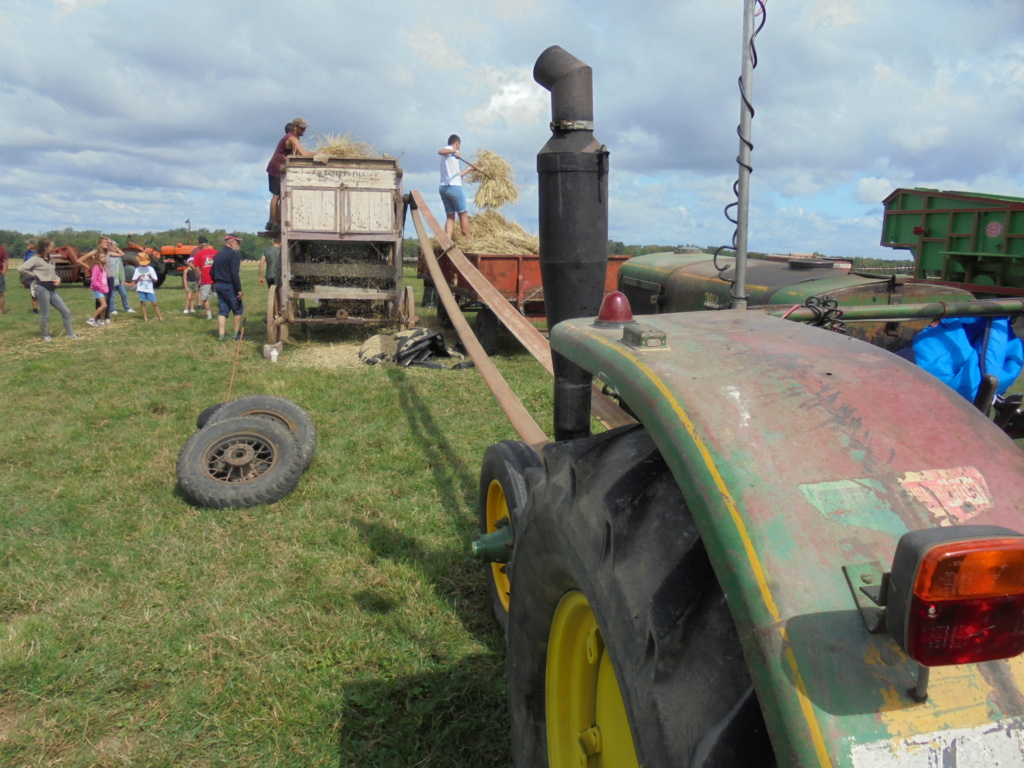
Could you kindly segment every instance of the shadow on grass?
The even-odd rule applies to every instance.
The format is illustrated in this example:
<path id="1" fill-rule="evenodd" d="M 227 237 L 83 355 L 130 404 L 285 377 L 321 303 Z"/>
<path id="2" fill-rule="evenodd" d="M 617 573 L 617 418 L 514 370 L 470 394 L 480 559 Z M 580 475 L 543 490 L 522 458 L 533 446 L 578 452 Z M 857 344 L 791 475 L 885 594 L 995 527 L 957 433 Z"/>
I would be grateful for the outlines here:
<path id="1" fill-rule="evenodd" d="M 443 766 L 450 768 L 508 765 L 510 761 L 504 671 L 499 657 L 475 655 L 462 658 L 457 665 L 393 680 L 356 681 L 345 686 L 343 705 L 338 721 L 338 767 L 369 766 L 392 768 L 419 766 Z"/>

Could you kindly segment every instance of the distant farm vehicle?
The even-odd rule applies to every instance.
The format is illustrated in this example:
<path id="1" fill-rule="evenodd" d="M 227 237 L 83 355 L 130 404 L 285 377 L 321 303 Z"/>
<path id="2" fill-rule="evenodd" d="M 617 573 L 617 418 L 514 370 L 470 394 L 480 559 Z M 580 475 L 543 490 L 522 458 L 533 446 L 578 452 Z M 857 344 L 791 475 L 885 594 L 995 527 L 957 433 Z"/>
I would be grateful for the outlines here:
<path id="1" fill-rule="evenodd" d="M 80 251 L 74 246 L 66 245 L 52 249 L 50 253 L 58 274 L 63 284 L 69 284 L 79 282 L 87 286 L 90 280 L 90 269 L 80 262 Z"/>
<path id="2" fill-rule="evenodd" d="M 914 278 L 963 288 L 978 296 L 1024 296 L 1024 198 L 918 188 L 900 188 L 891 193 L 884 201 L 885 206 L 881 246 L 910 250 L 915 260 Z"/>

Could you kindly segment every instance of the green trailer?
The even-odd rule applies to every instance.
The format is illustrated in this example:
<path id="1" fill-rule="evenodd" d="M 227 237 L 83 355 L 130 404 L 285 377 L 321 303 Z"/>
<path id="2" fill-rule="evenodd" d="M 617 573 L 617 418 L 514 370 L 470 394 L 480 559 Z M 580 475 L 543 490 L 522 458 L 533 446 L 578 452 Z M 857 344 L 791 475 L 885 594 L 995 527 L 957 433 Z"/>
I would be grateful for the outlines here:
<path id="1" fill-rule="evenodd" d="M 915 262 L 915 279 L 938 282 L 965 289 L 978 296 L 1024 296 L 1024 198 L 919 188 L 900 188 L 892 192 L 884 201 L 882 246 L 911 251 Z"/>

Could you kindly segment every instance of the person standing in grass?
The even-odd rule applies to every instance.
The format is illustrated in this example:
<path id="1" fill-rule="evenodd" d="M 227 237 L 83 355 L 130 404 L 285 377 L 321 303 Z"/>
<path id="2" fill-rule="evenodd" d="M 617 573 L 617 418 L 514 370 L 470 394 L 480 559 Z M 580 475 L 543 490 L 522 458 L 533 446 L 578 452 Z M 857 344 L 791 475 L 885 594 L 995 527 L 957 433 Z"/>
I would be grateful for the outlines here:
<path id="1" fill-rule="evenodd" d="M 136 312 L 129 306 L 128 295 L 125 286 L 126 277 L 123 260 L 123 252 L 118 248 L 116 253 L 108 251 L 108 275 L 112 273 L 114 282 L 109 295 L 109 314 L 118 314 L 116 296 L 120 296 L 123 311 L 130 313 Z"/>
<path id="2" fill-rule="evenodd" d="M 109 292 L 107 269 L 107 259 L 105 251 L 98 251 L 91 258 L 92 262 L 90 280 L 90 284 L 96 304 L 96 309 L 86 322 L 92 326 L 102 326 L 108 324 L 109 320 L 105 319 L 108 309 L 107 296 Z"/>
<path id="3" fill-rule="evenodd" d="M 25 289 L 29 290 L 31 299 L 31 311 L 35 314 L 39 314 L 39 305 L 34 286 L 35 282 L 34 278 L 29 274 L 22 273 L 21 278 L 22 284 Z M 23 264 L 31 259 L 36 253 L 37 245 L 35 241 L 28 241 L 25 252 L 23 255 Z"/>
<path id="4" fill-rule="evenodd" d="M 194 262 L 200 273 L 200 297 L 205 309 L 207 319 L 212 319 L 210 298 L 213 290 L 212 265 L 213 259 L 217 252 L 209 243 L 205 236 L 200 236 L 198 240 L 199 245 L 192 255 Z"/>
<path id="5" fill-rule="evenodd" d="M 48 331 L 49 312 L 52 305 L 61 314 L 65 330 L 69 338 L 77 338 L 72 328 L 70 311 L 57 293 L 57 289 L 61 282 L 50 254 L 54 243 L 48 238 L 41 238 L 38 242 L 34 255 L 23 262 L 18 268 L 20 274 L 31 276 L 35 299 L 39 304 L 40 326 L 43 341 L 53 340 Z"/>
<path id="6" fill-rule="evenodd" d="M 280 241 L 281 237 L 275 235 L 272 241 L 272 245 L 264 250 L 259 263 L 259 284 L 273 287 L 279 283 L 280 277 L 281 250 Z"/>
<path id="7" fill-rule="evenodd" d="M 186 265 L 182 274 L 183 284 L 183 288 L 186 294 L 186 304 L 183 314 L 195 313 L 195 306 L 197 302 L 199 286 L 199 270 L 195 267 L 194 258 L 190 256 L 186 261 Z"/>
<path id="8" fill-rule="evenodd" d="M 7 314 L 5 306 L 6 279 L 6 275 L 9 260 L 6 248 L 0 244 L 0 315 Z"/>
<path id="9" fill-rule="evenodd" d="M 150 257 L 143 253 L 138 256 L 139 266 L 135 269 L 133 277 L 140 303 L 144 321 L 148 322 L 147 305 L 151 303 L 159 320 L 163 321 L 163 316 L 157 303 L 154 284 L 158 277 L 155 270 L 150 264 Z"/>
<path id="10" fill-rule="evenodd" d="M 237 342 L 241 337 L 241 324 L 243 312 L 243 295 L 240 276 L 240 245 L 242 238 L 235 234 L 230 234 L 225 237 L 225 247 L 218 251 L 213 261 L 212 275 L 218 302 L 218 339 L 226 342 L 226 320 L 229 312 L 233 313 L 234 337 Z"/>

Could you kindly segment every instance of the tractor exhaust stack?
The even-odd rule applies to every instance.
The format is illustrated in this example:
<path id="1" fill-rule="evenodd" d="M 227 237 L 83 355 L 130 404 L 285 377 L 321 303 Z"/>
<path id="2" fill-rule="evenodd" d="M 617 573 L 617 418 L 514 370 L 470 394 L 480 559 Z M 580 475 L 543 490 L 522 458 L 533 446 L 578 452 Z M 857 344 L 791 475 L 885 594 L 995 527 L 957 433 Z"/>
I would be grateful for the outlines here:
<path id="1" fill-rule="evenodd" d="M 557 45 L 542 52 L 534 67 L 534 80 L 551 92 L 552 114 L 551 137 L 538 154 L 540 266 L 544 289 L 546 315 L 549 329 L 562 320 L 598 315 L 601 304 L 607 264 L 608 215 L 608 150 L 593 135 L 592 69 Z M 554 402 L 554 433 L 557 441 L 590 435 L 591 375 L 552 350 L 555 383 Z"/>

